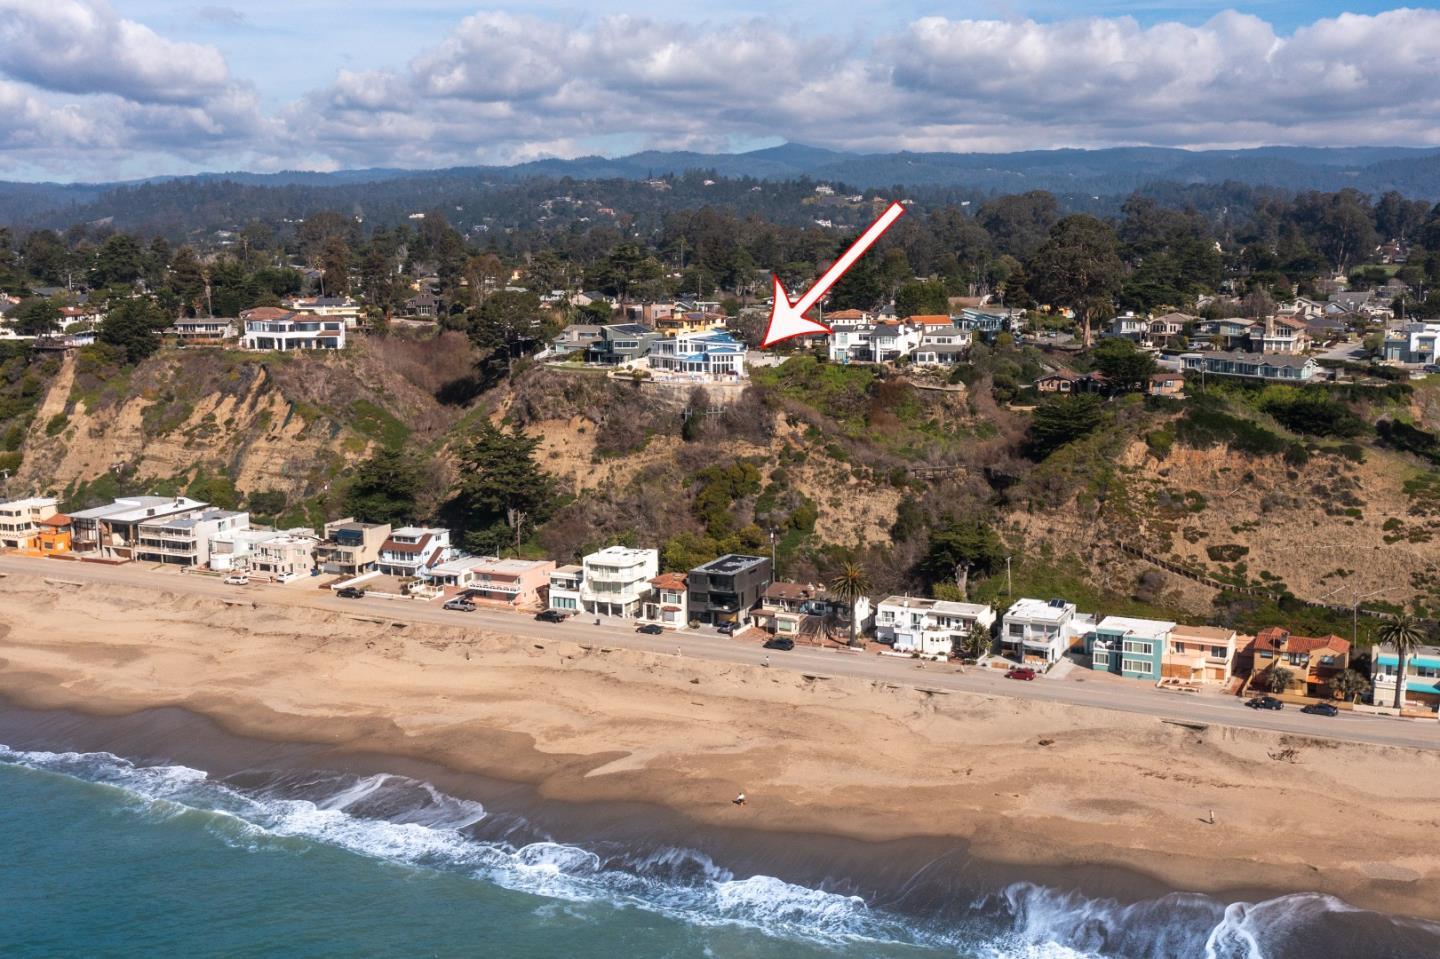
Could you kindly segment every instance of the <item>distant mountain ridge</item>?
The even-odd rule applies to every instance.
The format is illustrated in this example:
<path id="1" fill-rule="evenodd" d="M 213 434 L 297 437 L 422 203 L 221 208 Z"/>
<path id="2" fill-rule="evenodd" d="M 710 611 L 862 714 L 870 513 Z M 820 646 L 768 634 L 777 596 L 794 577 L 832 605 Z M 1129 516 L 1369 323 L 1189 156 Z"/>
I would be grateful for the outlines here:
<path id="1" fill-rule="evenodd" d="M 89 210 L 114 193 L 156 184 L 200 186 L 225 182 L 263 189 L 337 190 L 337 201 L 352 202 L 356 188 L 378 194 L 386 191 L 385 184 L 405 184 L 402 190 L 424 181 L 505 183 L 537 178 L 585 180 L 633 180 L 703 170 L 728 178 L 833 182 L 856 188 L 952 189 L 997 194 L 1044 190 L 1063 195 L 1118 196 L 1161 182 L 1189 186 L 1231 182 L 1293 191 L 1353 188 L 1375 195 L 1392 189 L 1414 198 L 1440 200 L 1440 149 L 1381 146 L 1318 148 L 1282 147 L 1197 151 L 1156 147 L 1127 147 L 1092 150 L 1069 149 L 996 153 L 908 152 L 857 154 L 795 143 L 730 155 L 654 150 L 616 158 L 593 156 L 529 161 L 511 166 L 477 166 L 424 170 L 381 168 L 335 171 L 219 172 L 112 183 L 77 184 L 0 182 L 0 223 L 54 225 L 86 217 Z M 446 187 L 436 184 L 436 205 L 447 203 Z"/>

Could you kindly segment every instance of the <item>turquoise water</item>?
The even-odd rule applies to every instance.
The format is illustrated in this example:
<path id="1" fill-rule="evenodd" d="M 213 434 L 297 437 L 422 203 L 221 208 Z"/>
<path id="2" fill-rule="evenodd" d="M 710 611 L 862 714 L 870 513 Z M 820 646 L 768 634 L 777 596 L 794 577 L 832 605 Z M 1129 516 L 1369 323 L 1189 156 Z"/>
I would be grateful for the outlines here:
<path id="1" fill-rule="evenodd" d="M 1100 955 L 1241 957 L 1256 959 L 1285 956 L 1412 957 L 1440 955 L 1440 929 L 1353 910 L 1325 896 L 1296 895 L 1250 906 L 1179 895 L 1127 906 L 1021 883 L 971 903 L 949 903 L 943 918 L 887 915 L 858 900 L 761 876 L 737 877 L 700 854 L 675 848 L 634 861 L 555 842 L 478 838 L 488 813 L 477 803 L 444 795 L 423 783 L 395 776 L 331 777 L 319 773 L 302 785 L 238 787 L 183 766 L 142 766 L 111 755 L 12 751 L 0 749 L 0 955 L 17 958 L 66 956 L 524 957 L 971 957 L 1053 959 Z"/>

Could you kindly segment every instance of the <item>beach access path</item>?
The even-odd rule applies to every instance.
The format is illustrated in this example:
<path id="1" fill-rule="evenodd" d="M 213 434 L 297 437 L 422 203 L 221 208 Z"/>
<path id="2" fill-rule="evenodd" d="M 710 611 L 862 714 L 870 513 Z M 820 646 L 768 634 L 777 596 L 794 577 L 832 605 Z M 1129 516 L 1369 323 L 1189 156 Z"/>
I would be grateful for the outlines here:
<path id="1" fill-rule="evenodd" d="M 962 672 L 954 665 L 828 649 L 800 647 L 780 652 L 727 637 L 688 631 L 657 636 L 637 633 L 633 621 L 605 619 L 597 627 L 592 617 L 575 617 L 559 624 L 535 621 L 531 614 L 481 608 L 469 613 L 444 610 L 438 602 L 374 599 L 342 599 L 307 582 L 282 585 L 229 586 L 216 577 L 186 574 L 145 564 L 107 565 L 0 555 L 0 574 L 35 576 L 56 582 L 150 588 L 249 605 L 301 607 L 345 614 L 358 619 L 485 629 L 531 640 L 588 643 L 655 654 L 757 666 L 821 676 L 853 677 L 945 693 L 951 691 L 1051 702 L 1140 714 L 1182 723 L 1211 724 L 1376 745 L 1440 750 L 1440 724 L 1433 720 L 1409 719 L 1344 712 L 1335 717 L 1307 715 L 1292 706 L 1278 712 L 1253 710 L 1233 695 L 1196 697 L 1102 675 L 1087 677 L 1079 670 L 1063 681 L 1009 681 L 997 670 L 969 668 Z"/>

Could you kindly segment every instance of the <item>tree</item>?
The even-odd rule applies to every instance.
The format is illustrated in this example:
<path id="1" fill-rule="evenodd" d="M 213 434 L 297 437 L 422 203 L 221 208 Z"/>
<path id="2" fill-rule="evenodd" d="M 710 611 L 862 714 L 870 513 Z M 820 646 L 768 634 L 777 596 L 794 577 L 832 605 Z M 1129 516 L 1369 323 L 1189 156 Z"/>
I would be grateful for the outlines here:
<path id="1" fill-rule="evenodd" d="M 345 496 L 346 511 L 363 522 L 401 524 L 413 520 L 417 512 L 417 498 L 424 485 L 423 473 L 419 464 L 414 458 L 399 450 L 382 447 L 358 467 Z"/>
<path id="2" fill-rule="evenodd" d="M 1272 664 L 1258 675 L 1255 682 L 1258 687 L 1267 692 L 1274 693 L 1282 693 L 1289 688 L 1294 678 L 1293 671 L 1277 664 Z"/>
<path id="3" fill-rule="evenodd" d="M 1088 348 L 1091 342 L 1091 320 L 1111 312 L 1124 275 L 1124 265 L 1120 259 L 1114 230 L 1106 223 L 1088 215 L 1076 214 L 1061 219 L 1051 230 L 1048 238 L 1025 264 L 1029 292 L 1040 302 L 1072 308 L 1083 329 L 1084 345 Z"/>
<path id="4" fill-rule="evenodd" d="M 943 281 L 912 281 L 902 285 L 896 295 L 895 302 L 895 312 L 900 317 L 920 315 L 937 315 L 949 313 L 949 303 L 948 292 Z"/>
<path id="5" fill-rule="evenodd" d="M 1124 390 L 1143 389 L 1156 367 L 1153 355 L 1137 348 L 1132 341 L 1118 336 L 1101 340 L 1093 352 L 1094 365 L 1107 379 L 1114 388 Z"/>
<path id="6" fill-rule="evenodd" d="M 142 251 L 135 239 L 127 234 L 117 233 L 109 237 L 102 245 L 96 255 L 91 282 L 97 287 L 130 283 L 141 277 L 144 270 L 144 259 Z"/>
<path id="7" fill-rule="evenodd" d="M 128 362 L 137 363 L 151 356 L 161 345 L 160 332 L 169 325 L 169 320 L 152 297 L 138 296 L 112 300 L 97 333 L 98 341 L 123 349 Z"/>
<path id="8" fill-rule="evenodd" d="M 1005 563 L 1006 549 L 994 529 L 985 521 L 973 517 L 959 520 L 947 515 L 940 525 L 931 529 L 926 553 L 921 562 L 921 571 L 934 583 L 953 580 L 963 600 L 968 598 L 968 584 L 970 576 L 975 573 L 989 575 Z"/>
<path id="9" fill-rule="evenodd" d="M 319 262 L 323 275 L 324 293 L 329 296 L 340 297 L 348 294 L 350 289 L 349 271 L 351 256 L 350 248 L 342 236 L 330 236 L 326 241 L 320 256 Z"/>
<path id="10" fill-rule="evenodd" d="M 858 563 L 847 560 L 832 580 L 829 587 L 831 592 L 850 608 L 850 635 L 848 645 L 853 648 L 861 645 L 858 632 L 859 625 L 856 610 L 857 603 L 871 588 L 871 583 L 864 567 Z"/>
<path id="11" fill-rule="evenodd" d="M 983 204 L 977 216 L 979 224 L 993 240 L 999 252 L 1021 259 L 1029 257 L 1045 240 L 1047 234 L 1059 218 L 1059 205 L 1052 194 L 1042 191 L 1033 191 L 1023 194 L 1003 196 Z"/>
<path id="12" fill-rule="evenodd" d="M 501 290 L 487 297 L 470 314 L 468 320 L 470 337 L 477 347 L 489 351 L 509 365 L 512 360 L 526 353 L 543 341 L 547 331 L 541 317 L 539 299 L 534 293 L 517 291 Z"/>
<path id="13" fill-rule="evenodd" d="M 523 537 L 525 527 L 533 528 L 548 518 L 554 507 L 554 494 L 551 480 L 537 465 L 534 455 L 540 441 L 525 434 L 517 427 L 506 431 L 485 420 L 474 437 L 459 450 L 459 479 L 451 504 L 464 534 L 465 546 L 477 552 L 499 553 L 504 544 Z M 524 514 L 519 524 L 511 522 L 517 514 Z"/>
<path id="14" fill-rule="evenodd" d="M 23 301 L 15 312 L 13 327 L 16 333 L 22 336 L 32 336 L 39 337 L 46 336 L 60 329 L 60 311 L 55 302 L 47 298 L 34 298 Z"/>
<path id="15" fill-rule="evenodd" d="M 952 641 L 952 656 L 961 659 L 978 659 L 990 650 L 991 636 L 989 629 L 977 622 L 972 627 L 965 635 L 957 635 Z"/>
<path id="16" fill-rule="evenodd" d="M 1371 682 L 1358 672 L 1352 669 L 1346 669 L 1331 678 L 1328 684 L 1333 697 L 1352 702 L 1356 702 L 1369 693 L 1372 687 Z"/>
<path id="17" fill-rule="evenodd" d="M 1393 706 L 1398 710 L 1403 708 L 1403 700 L 1407 662 L 1410 656 L 1423 644 L 1425 637 L 1424 632 L 1419 623 L 1412 617 L 1406 615 L 1383 623 L 1377 631 L 1377 638 L 1380 644 L 1393 646 L 1397 655 L 1397 675 Z"/>
<path id="18" fill-rule="evenodd" d="M 1029 429 L 1030 445 L 1035 456 L 1043 459 L 1062 446 L 1094 432 L 1103 421 L 1104 415 L 1100 398 L 1091 394 L 1073 394 L 1047 398 L 1037 406 Z"/>

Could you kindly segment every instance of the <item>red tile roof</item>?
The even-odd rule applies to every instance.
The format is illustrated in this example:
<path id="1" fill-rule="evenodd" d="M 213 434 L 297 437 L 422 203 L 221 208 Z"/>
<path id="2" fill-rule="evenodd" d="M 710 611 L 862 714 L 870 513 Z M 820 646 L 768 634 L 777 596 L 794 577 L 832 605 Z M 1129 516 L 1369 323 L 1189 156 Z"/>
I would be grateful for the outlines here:
<path id="1" fill-rule="evenodd" d="M 917 325 L 926 326 L 948 326 L 952 324 L 952 318 L 946 314 L 936 314 L 932 315 L 914 315 L 906 318 L 906 322 Z"/>
<path id="2" fill-rule="evenodd" d="M 657 589 L 672 590 L 678 591 L 686 589 L 686 578 L 684 574 L 676 573 L 664 573 L 651 579 L 649 584 Z"/>

